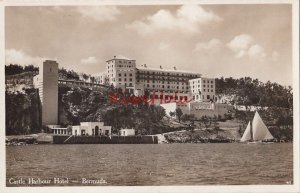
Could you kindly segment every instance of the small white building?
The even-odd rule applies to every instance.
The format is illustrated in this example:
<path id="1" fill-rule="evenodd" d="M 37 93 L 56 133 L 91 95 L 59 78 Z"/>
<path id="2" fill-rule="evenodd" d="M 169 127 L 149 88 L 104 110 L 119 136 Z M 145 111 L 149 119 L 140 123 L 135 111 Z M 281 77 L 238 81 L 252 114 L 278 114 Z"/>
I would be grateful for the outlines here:
<path id="1" fill-rule="evenodd" d="M 74 136 L 81 135 L 98 136 L 103 136 L 101 135 L 110 136 L 111 134 L 111 126 L 104 126 L 104 122 L 81 122 L 79 126 L 72 126 L 72 135 L 76 135 Z"/>
<path id="2" fill-rule="evenodd" d="M 134 136 L 135 135 L 135 131 L 132 127 L 132 129 L 124 128 L 126 129 L 121 129 L 119 132 L 121 137 L 122 136 Z"/>
<path id="3" fill-rule="evenodd" d="M 166 112 L 167 115 L 170 116 L 170 112 L 175 112 L 177 107 L 181 109 L 183 114 L 194 114 L 196 118 L 200 118 L 205 115 L 211 117 L 215 116 L 219 116 L 224 117 L 226 113 L 230 113 L 234 108 L 234 106 L 226 104 L 220 104 L 212 102 L 200 102 L 195 101 L 184 104 L 180 103 L 171 103 L 161 104 L 160 106 L 164 108 Z"/>

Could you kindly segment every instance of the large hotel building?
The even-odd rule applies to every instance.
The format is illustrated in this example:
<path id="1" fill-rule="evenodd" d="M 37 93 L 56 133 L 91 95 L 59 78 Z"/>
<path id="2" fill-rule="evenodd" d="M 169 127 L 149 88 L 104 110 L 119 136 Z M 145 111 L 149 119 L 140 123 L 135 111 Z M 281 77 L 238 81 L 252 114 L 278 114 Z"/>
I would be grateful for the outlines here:
<path id="1" fill-rule="evenodd" d="M 106 71 L 100 74 L 100 84 L 107 84 L 112 85 L 123 90 L 127 90 L 131 93 L 137 96 L 144 95 L 147 91 L 151 97 L 164 102 L 169 101 L 197 101 L 202 102 L 215 101 L 215 80 L 210 78 L 204 78 L 200 73 L 184 71 L 180 70 L 175 67 L 171 69 L 165 69 L 161 66 L 157 69 L 149 67 L 145 64 L 137 66 L 135 60 L 124 59 L 115 57 L 107 61 L 106 62 Z"/>

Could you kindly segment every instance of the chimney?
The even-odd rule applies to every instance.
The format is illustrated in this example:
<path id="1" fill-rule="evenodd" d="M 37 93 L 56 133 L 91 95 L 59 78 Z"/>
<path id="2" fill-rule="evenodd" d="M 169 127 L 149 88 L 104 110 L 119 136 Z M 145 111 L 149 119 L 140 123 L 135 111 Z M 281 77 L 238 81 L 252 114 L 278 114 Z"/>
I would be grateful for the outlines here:
<path id="1" fill-rule="evenodd" d="M 177 71 L 176 66 L 173 67 L 175 71 L 176 69 Z"/>
<path id="2" fill-rule="evenodd" d="M 162 66 L 160 64 L 160 69 L 162 69 Z"/>
<path id="3" fill-rule="evenodd" d="M 116 56 L 114 56 L 114 59 L 116 59 Z"/>
<path id="4" fill-rule="evenodd" d="M 148 65 L 144 64 L 144 67 L 147 68 L 147 66 Z"/>

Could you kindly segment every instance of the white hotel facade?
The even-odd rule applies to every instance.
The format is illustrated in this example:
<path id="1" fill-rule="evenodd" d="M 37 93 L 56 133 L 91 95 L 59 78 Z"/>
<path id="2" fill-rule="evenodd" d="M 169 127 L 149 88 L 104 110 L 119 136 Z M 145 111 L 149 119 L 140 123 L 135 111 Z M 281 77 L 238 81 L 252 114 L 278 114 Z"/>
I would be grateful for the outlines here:
<path id="1" fill-rule="evenodd" d="M 126 90 L 137 96 L 145 95 L 146 91 L 150 92 L 150 97 L 164 103 L 166 101 L 192 101 L 204 102 L 215 101 L 215 80 L 211 78 L 205 78 L 199 73 L 180 70 L 175 67 L 171 69 L 165 69 L 161 66 L 157 69 L 149 67 L 145 64 L 137 66 L 135 60 L 124 59 L 115 57 L 107 61 L 106 62 L 106 71 L 102 72 L 99 77 L 100 79 L 98 83 L 112 85 L 117 88 L 122 88 L 122 90 Z"/>

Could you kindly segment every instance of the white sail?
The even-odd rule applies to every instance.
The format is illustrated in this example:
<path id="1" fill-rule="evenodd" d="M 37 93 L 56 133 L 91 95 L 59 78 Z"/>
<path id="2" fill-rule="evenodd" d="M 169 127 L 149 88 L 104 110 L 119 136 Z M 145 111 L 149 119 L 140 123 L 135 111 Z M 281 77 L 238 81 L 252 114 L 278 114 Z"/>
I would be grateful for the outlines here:
<path id="1" fill-rule="evenodd" d="M 259 115 L 258 112 L 256 112 L 252 123 L 253 136 L 253 140 L 258 140 L 275 139 L 269 131 L 267 127 L 263 122 L 263 121 Z"/>
<path id="2" fill-rule="evenodd" d="M 243 135 L 240 141 L 243 142 L 247 141 L 251 139 L 251 133 L 250 120 Z"/>

